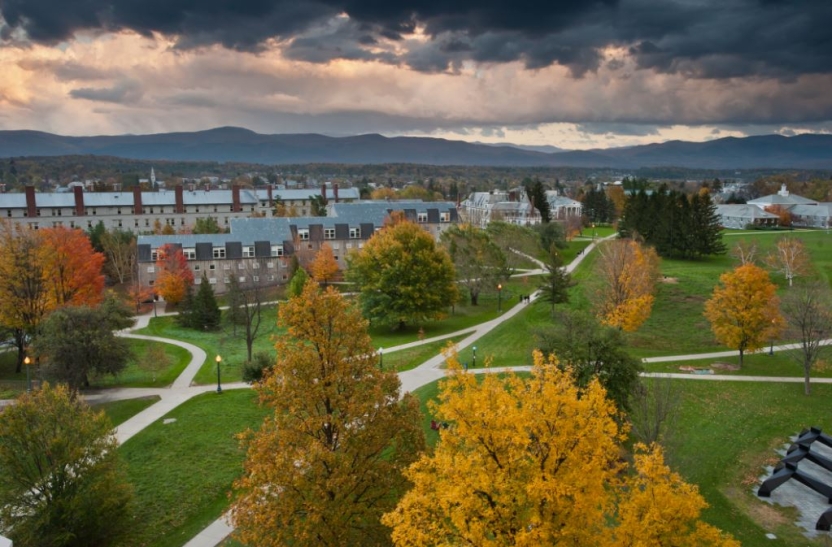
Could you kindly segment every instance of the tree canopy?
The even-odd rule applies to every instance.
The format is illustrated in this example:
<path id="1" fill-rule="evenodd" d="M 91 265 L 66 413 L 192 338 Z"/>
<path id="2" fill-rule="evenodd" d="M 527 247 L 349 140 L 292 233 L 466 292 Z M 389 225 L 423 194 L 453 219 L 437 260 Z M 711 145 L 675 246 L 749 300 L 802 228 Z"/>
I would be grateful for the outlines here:
<path id="1" fill-rule="evenodd" d="M 779 310 L 779 299 L 776 294 L 776 287 L 770 280 L 768 273 L 761 268 L 751 263 L 746 263 L 720 276 L 720 284 L 715 287 L 712 297 L 705 304 L 704 316 L 710 321 L 712 331 L 719 342 L 739 351 L 739 363 L 742 367 L 744 352 L 757 350 L 770 342 L 783 330 L 783 319 Z"/>
<path id="2" fill-rule="evenodd" d="M 380 515 L 392 509 L 407 484 L 401 472 L 425 446 L 418 401 L 408 394 L 400 401 L 400 383 L 395 371 L 381 371 L 367 328 L 367 321 L 332 287 L 322 290 L 310 280 L 301 295 L 280 306 L 279 323 L 287 332 L 277 338 L 277 363 L 256 388 L 262 404 L 273 409 L 257 432 L 250 432 L 244 437 L 247 451 L 243 477 L 234 484 L 238 492 L 231 514 L 240 540 L 248 545 L 322 545 L 326 546 L 363 545 L 372 546 L 389 544 L 389 530 L 380 523 Z"/>
<path id="3" fill-rule="evenodd" d="M 455 268 L 460 284 L 467 289 L 472 305 L 477 305 L 479 296 L 482 291 L 495 292 L 498 284 L 509 276 L 507 262 L 502 250 L 492 241 L 487 231 L 476 227 L 470 224 L 464 224 L 450 227 L 441 234 L 441 242 L 448 251 Z"/>
<path id="4" fill-rule="evenodd" d="M 599 257 L 595 265 L 595 273 L 601 284 L 595 297 L 596 314 L 601 323 L 630 332 L 637 330 L 650 316 L 654 300 L 655 283 L 659 273 L 659 259 L 654 250 L 644 246 L 633 240 L 617 240 L 603 243 L 599 250 Z"/>
<path id="5" fill-rule="evenodd" d="M 155 287 L 157 292 L 167 301 L 174 305 L 182 302 L 188 291 L 189 287 L 193 285 L 194 279 L 193 273 L 187 265 L 187 261 L 181 249 L 170 244 L 166 244 L 158 249 L 156 266 L 157 270 L 157 277 Z"/>
<path id="6" fill-rule="evenodd" d="M 46 382 L 40 390 L 22 395 L 14 404 L 4 409 L 0 427 L 0 521 L 0 530 L 16 544 L 61 547 L 80 547 L 117 545 L 131 522 L 130 504 L 132 493 L 120 467 L 118 447 L 110 421 L 103 412 L 95 412 L 63 386 L 53 387 Z"/>
<path id="7" fill-rule="evenodd" d="M 348 256 L 347 279 L 357 284 L 360 291 L 359 298 L 364 316 L 371 321 L 403 328 L 407 323 L 415 323 L 441 317 L 447 308 L 459 299 L 454 266 L 447 252 L 442 248 L 437 246 L 433 236 L 415 223 L 399 220 L 386 226 L 367 241 L 362 249 Z"/>
<path id="8" fill-rule="evenodd" d="M 454 357 L 450 362 L 451 375 L 440 383 L 439 403 L 430 405 L 437 418 L 450 426 L 442 430 L 433 454 L 425 454 L 404 473 L 414 484 L 393 511 L 385 515 L 382 522 L 393 528 L 393 542 L 398 546 L 458 545 L 575 545 L 612 546 L 643 545 L 738 546 L 737 542 L 700 520 L 700 512 L 707 504 L 695 488 L 665 466 L 660 448 L 638 447 L 632 468 L 622 460 L 620 450 L 627 431 L 615 421 L 616 409 L 596 379 L 579 389 L 568 372 L 562 370 L 555 358 L 536 352 L 531 377 L 527 379 L 510 372 L 486 375 L 481 379 L 461 370 Z"/>

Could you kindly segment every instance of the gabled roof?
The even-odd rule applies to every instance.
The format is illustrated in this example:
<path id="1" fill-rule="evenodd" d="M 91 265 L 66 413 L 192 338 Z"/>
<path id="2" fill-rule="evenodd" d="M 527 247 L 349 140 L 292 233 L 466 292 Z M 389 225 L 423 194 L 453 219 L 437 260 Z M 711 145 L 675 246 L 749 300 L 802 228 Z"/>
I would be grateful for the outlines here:
<path id="1" fill-rule="evenodd" d="M 754 205 L 742 204 L 721 204 L 716 206 L 716 211 L 718 215 L 722 216 L 737 217 L 753 219 L 779 219 L 777 215 L 767 212 Z"/>

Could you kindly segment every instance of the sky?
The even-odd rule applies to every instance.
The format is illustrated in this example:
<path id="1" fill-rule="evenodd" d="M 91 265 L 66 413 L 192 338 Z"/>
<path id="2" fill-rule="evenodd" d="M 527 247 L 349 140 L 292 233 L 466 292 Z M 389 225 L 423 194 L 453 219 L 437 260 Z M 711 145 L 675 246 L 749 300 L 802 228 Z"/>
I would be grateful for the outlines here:
<path id="1" fill-rule="evenodd" d="M 635 145 L 676 139 L 701 141 L 733 135 L 832 133 L 832 0 L 83 0 L 0 0 L 0 129 L 32 129 L 67 135 L 140 134 L 239 126 L 263 133 L 321 133 L 335 136 L 374 133 L 584 149 Z"/>

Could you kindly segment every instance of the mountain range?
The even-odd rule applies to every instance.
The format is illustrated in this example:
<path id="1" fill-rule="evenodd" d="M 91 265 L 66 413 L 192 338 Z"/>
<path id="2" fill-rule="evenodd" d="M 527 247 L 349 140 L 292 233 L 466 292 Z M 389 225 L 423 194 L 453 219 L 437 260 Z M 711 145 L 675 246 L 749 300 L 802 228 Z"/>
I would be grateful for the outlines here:
<path id="1" fill-rule="evenodd" d="M 632 147 L 578 151 L 561 151 L 553 147 L 527 147 L 509 144 L 495 145 L 419 137 L 386 137 L 376 134 L 341 137 L 332 137 L 316 134 L 279 134 L 267 135 L 236 127 L 223 127 L 204 131 L 137 135 L 74 137 L 27 130 L 0 131 L 0 157 L 86 155 L 98 155 L 147 160 L 238 162 L 269 164 L 341 163 L 354 164 L 412 163 L 416 164 L 527 167 L 569 167 L 635 169 L 643 167 L 674 167 L 708 169 L 794 168 L 799 169 L 832 169 L 832 134 L 807 134 L 789 137 L 778 135 L 722 138 L 706 142 L 673 141 Z"/>

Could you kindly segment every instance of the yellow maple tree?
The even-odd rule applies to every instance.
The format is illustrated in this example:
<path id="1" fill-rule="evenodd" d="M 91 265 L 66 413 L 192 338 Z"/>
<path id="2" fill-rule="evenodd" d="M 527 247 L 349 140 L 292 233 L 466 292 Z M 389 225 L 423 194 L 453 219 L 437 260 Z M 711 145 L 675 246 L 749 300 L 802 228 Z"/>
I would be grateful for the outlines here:
<path id="1" fill-rule="evenodd" d="M 617 419 L 617 410 L 596 379 L 583 389 L 577 388 L 569 372 L 561 369 L 556 358 L 535 352 L 531 378 L 523 378 L 511 372 L 485 375 L 481 380 L 460 368 L 455 356 L 449 356 L 450 376 L 440 384 L 439 402 L 431 407 L 438 419 L 450 426 L 442 429 L 434 454 L 425 454 L 404 473 L 415 485 L 381 521 L 393 529 L 392 538 L 396 546 L 505 545 L 519 546 L 562 545 L 644 545 L 711 545 L 734 546 L 738 544 L 715 529 L 697 520 L 705 503 L 694 486 L 686 485 L 663 465 L 660 449 L 642 450 L 648 459 L 638 460 L 632 474 L 621 457 L 621 445 L 627 432 Z M 637 520 L 665 509 L 677 509 L 662 516 L 661 532 L 637 531 Z M 679 537 L 670 543 L 661 543 L 662 531 L 675 529 Z M 638 542 L 627 542 L 636 535 Z"/>
<path id="2" fill-rule="evenodd" d="M 595 271 L 601 282 L 600 288 L 596 296 L 596 314 L 602 323 L 629 332 L 637 330 L 650 316 L 655 298 L 654 293 L 656 280 L 659 274 L 659 259 L 654 249 L 646 247 L 633 240 L 616 240 L 605 244 L 601 247 Z"/>
<path id="3" fill-rule="evenodd" d="M 336 277 L 339 271 L 339 266 L 336 260 L 331 246 L 327 243 L 323 243 L 320 249 L 316 254 L 314 259 L 310 267 L 313 279 L 325 286 Z"/>
<path id="4" fill-rule="evenodd" d="M 705 304 L 704 316 L 710 321 L 712 331 L 719 342 L 739 351 L 739 365 L 743 366 L 743 359 L 745 351 L 753 351 L 772 341 L 783 329 L 784 321 L 779 309 L 779 299 L 776 294 L 776 287 L 765 270 L 751 263 L 746 263 L 720 276 L 720 284 L 715 287 L 712 297 Z"/>
<path id="5" fill-rule="evenodd" d="M 407 484 L 401 471 L 416 459 L 425 446 L 418 401 L 412 396 L 399 397 L 400 383 L 395 371 L 382 371 L 364 320 L 355 308 L 331 287 L 322 291 L 314 281 L 308 281 L 300 295 L 279 306 L 279 325 L 287 330 L 277 338 L 277 361 L 264 380 L 256 386 L 261 403 L 272 410 L 256 433 L 251 431 L 243 437 L 247 450 L 243 476 L 235 484 L 238 494 L 231 513 L 240 540 L 247 545 L 269 546 L 298 545 L 389 545 L 389 530 L 380 523 L 380 515 L 392 509 Z"/>

